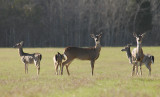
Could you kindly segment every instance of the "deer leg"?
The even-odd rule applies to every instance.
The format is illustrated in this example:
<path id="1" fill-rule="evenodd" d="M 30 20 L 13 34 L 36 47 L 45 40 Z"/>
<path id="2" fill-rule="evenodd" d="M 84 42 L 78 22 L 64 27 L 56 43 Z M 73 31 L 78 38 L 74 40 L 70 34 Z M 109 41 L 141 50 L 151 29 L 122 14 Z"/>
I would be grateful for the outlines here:
<path id="1" fill-rule="evenodd" d="M 60 73 L 59 74 L 60 67 L 58 63 L 57 66 L 56 71 L 57 73 L 55 74 L 59 75 Z"/>
<path id="2" fill-rule="evenodd" d="M 58 74 L 58 65 L 59 64 L 55 63 L 55 72 L 57 76 Z"/>
<path id="3" fill-rule="evenodd" d="M 151 63 L 150 63 L 148 68 L 149 70 L 149 76 L 151 76 Z"/>
<path id="4" fill-rule="evenodd" d="M 91 65 L 92 71 L 92 75 L 93 77 L 94 67 L 95 60 L 91 60 Z"/>
<path id="5" fill-rule="evenodd" d="M 40 63 L 37 68 L 37 75 L 39 75 L 40 71 Z"/>
<path id="6" fill-rule="evenodd" d="M 140 72 L 142 77 L 142 65 L 141 67 L 142 63 L 140 61 Z"/>
<path id="7" fill-rule="evenodd" d="M 69 76 L 70 75 L 69 70 L 68 68 L 72 61 L 70 62 L 66 65 L 66 69 Z"/>
<path id="8" fill-rule="evenodd" d="M 37 71 L 37 75 L 39 75 L 40 71 L 40 63 L 38 62 L 36 62 Z"/>
<path id="9" fill-rule="evenodd" d="M 36 61 L 34 60 L 35 65 L 37 68 L 37 75 L 39 75 L 40 71 L 40 61 Z"/>
<path id="10" fill-rule="evenodd" d="M 62 69 L 61 67 L 62 71 L 61 69 L 61 75 L 63 75 L 63 69 L 64 65 L 68 64 L 69 67 L 70 63 L 74 60 L 72 59 L 67 59 L 66 61 L 62 63 Z M 68 75 L 69 73 L 70 75 L 68 68 L 68 67 L 66 67 Z"/>
<path id="11" fill-rule="evenodd" d="M 132 76 L 134 76 L 135 72 L 135 64 L 133 64 Z"/>
<path id="12" fill-rule="evenodd" d="M 149 76 L 151 76 L 151 66 L 149 69 Z"/>
<path id="13" fill-rule="evenodd" d="M 25 75 L 26 73 L 26 63 L 25 65 Z"/>
<path id="14" fill-rule="evenodd" d="M 64 65 L 65 65 L 71 61 L 71 59 L 67 59 L 66 61 L 62 63 L 61 74 L 62 76 L 63 74 L 63 69 Z"/>
<path id="15" fill-rule="evenodd" d="M 60 67 L 58 62 L 57 64 L 57 69 L 56 70 L 58 76 L 59 74 Z"/>
<path id="16" fill-rule="evenodd" d="M 63 70 L 64 64 L 62 62 L 61 74 L 62 76 L 63 74 Z"/>
<path id="17" fill-rule="evenodd" d="M 59 71 L 58 69 L 59 74 L 60 74 L 62 67 L 62 63 L 59 63 Z"/>
<path id="18" fill-rule="evenodd" d="M 54 63 L 55 69 L 55 74 L 58 75 L 58 63 L 56 62 Z"/>
<path id="19" fill-rule="evenodd" d="M 28 64 L 26 64 L 26 69 L 28 75 Z"/>
<path id="20" fill-rule="evenodd" d="M 136 65 L 136 75 L 139 75 L 138 69 L 138 65 Z"/>
<path id="21" fill-rule="evenodd" d="M 68 69 L 68 65 L 66 65 L 66 69 L 69 77 L 70 74 Z"/>

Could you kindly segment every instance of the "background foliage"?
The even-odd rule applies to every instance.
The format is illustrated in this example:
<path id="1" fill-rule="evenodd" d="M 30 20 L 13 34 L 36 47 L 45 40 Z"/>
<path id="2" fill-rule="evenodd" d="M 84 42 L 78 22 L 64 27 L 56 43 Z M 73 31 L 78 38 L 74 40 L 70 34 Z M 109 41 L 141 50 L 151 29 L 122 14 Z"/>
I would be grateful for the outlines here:
<path id="1" fill-rule="evenodd" d="M 102 46 L 117 46 L 126 45 L 127 43 L 131 43 L 136 44 L 135 40 L 133 37 L 132 33 L 136 32 L 137 34 L 147 32 L 146 37 L 143 42 L 144 45 L 159 45 L 160 41 L 159 36 L 160 38 L 160 0 L 0 0 L 0 47 L 10 47 L 17 42 L 21 41 L 21 40 L 25 41 L 25 46 L 30 47 L 30 46 L 35 47 L 51 47 L 56 46 L 60 47 L 67 46 L 91 46 L 95 42 L 90 38 L 89 34 L 103 32 L 104 34 L 102 38 Z"/>

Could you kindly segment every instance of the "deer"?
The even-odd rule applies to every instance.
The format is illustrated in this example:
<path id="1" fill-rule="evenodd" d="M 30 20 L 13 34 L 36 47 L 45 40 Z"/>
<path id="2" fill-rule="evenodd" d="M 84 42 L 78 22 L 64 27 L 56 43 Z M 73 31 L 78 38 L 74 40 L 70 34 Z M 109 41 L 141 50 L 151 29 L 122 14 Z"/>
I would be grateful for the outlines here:
<path id="1" fill-rule="evenodd" d="M 120 51 L 126 51 L 127 56 L 129 60 L 129 63 L 133 65 L 132 74 L 133 77 L 135 73 L 135 66 L 137 70 L 137 71 L 136 75 L 138 72 L 138 67 L 137 63 L 133 57 L 132 52 L 131 54 L 130 48 L 131 44 L 128 44 L 125 48 Z"/>
<path id="2" fill-rule="evenodd" d="M 66 47 L 64 53 L 67 57 L 67 60 L 62 63 L 62 66 L 61 75 L 63 75 L 63 67 L 66 66 L 66 69 L 69 76 L 70 74 L 68 68 L 71 63 L 74 59 L 87 60 L 89 60 L 91 64 L 92 74 L 93 77 L 94 67 L 95 62 L 99 57 L 101 49 L 100 38 L 101 40 L 102 33 L 99 34 L 95 35 L 94 34 L 90 34 L 91 38 L 93 38 L 95 41 L 95 46 L 93 47 L 84 48 L 80 47 Z"/>
<path id="3" fill-rule="evenodd" d="M 144 59 L 144 56 L 142 48 L 142 38 L 144 37 L 145 33 L 138 35 L 134 32 L 133 35 L 136 39 L 137 45 L 137 47 L 132 50 L 132 57 L 133 55 L 132 59 L 133 57 L 132 61 L 133 60 L 136 62 L 134 63 L 138 65 L 139 62 L 140 66 L 140 73 L 142 77 L 142 66 L 141 68 L 143 57 Z"/>
<path id="4" fill-rule="evenodd" d="M 56 74 L 57 76 L 58 74 L 58 66 L 61 72 L 62 63 L 62 60 L 66 60 L 66 56 L 65 55 L 58 52 L 57 53 L 53 58 L 55 68 Z M 59 73 L 60 75 L 60 72 Z"/>
<path id="5" fill-rule="evenodd" d="M 132 56 L 130 48 L 131 44 L 128 44 L 128 45 L 124 47 L 121 51 L 125 51 L 129 60 L 129 64 L 130 62 L 133 66 L 132 77 L 133 75 L 135 71 L 134 70 L 136 66 L 137 72 L 138 75 L 138 66 L 136 62 L 135 64 L 135 60 L 132 59 Z M 144 57 L 142 61 L 142 66 L 144 63 L 147 68 L 148 68 L 149 72 L 149 76 L 151 76 L 151 64 L 155 63 L 154 62 L 154 56 L 149 54 L 144 54 Z"/>
<path id="6" fill-rule="evenodd" d="M 38 53 L 28 54 L 30 53 L 24 53 L 23 50 L 22 45 L 23 47 L 23 41 L 21 41 L 21 42 L 16 44 L 16 45 L 13 46 L 14 48 L 18 48 L 19 53 L 21 60 L 25 65 L 25 74 L 29 73 L 28 72 L 28 64 L 33 64 L 34 63 L 37 68 L 37 75 L 39 75 L 40 71 L 40 62 L 42 59 L 42 54 Z"/>

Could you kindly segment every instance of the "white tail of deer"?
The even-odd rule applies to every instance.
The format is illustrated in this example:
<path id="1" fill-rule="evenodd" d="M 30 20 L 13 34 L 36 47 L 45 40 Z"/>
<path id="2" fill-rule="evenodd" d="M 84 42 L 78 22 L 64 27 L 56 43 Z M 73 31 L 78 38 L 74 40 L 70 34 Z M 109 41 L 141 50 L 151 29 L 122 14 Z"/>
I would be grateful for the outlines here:
<path id="1" fill-rule="evenodd" d="M 69 76 L 70 74 L 68 68 L 72 61 L 77 58 L 77 59 L 84 60 L 89 60 L 91 62 L 92 74 L 93 75 L 94 70 L 94 66 L 95 60 L 97 60 L 100 54 L 101 49 L 100 40 L 100 39 L 102 35 L 102 33 L 101 33 L 97 35 L 91 34 L 91 36 L 95 41 L 95 47 L 85 48 L 73 47 L 69 47 L 65 48 L 64 54 L 67 56 L 67 60 L 66 61 L 62 63 L 62 66 L 61 75 L 63 75 L 63 67 L 66 66 L 66 69 Z"/>
<path id="2" fill-rule="evenodd" d="M 33 64 L 34 63 L 37 68 L 37 75 L 39 75 L 40 71 L 40 62 L 42 58 L 42 55 L 39 53 L 27 54 L 29 53 L 24 53 L 23 50 L 22 45 L 23 47 L 23 41 L 21 41 L 21 42 L 16 44 L 14 47 L 14 48 L 18 48 L 19 52 L 19 54 L 23 63 L 25 64 L 25 73 L 28 73 L 28 64 Z"/>

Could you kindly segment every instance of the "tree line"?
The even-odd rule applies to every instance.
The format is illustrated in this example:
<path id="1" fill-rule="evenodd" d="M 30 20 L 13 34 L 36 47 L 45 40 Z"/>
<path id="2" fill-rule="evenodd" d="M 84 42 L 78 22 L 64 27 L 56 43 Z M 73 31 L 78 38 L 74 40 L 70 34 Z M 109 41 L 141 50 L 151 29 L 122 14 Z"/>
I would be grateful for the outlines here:
<path id="1" fill-rule="evenodd" d="M 143 45 L 151 45 L 155 46 L 160 45 L 160 32 L 159 34 L 160 28 L 160 0 L 0 0 L 0 47 L 10 47 L 14 44 L 22 40 L 24 41 L 24 46 L 29 47 L 54 47 L 77 46 L 94 46 L 94 40 L 90 36 L 93 32 L 94 34 L 98 33 L 103 32 L 103 35 L 100 43 L 104 46 L 123 46 L 128 43 L 137 44 L 133 36 L 133 32 L 136 32 L 138 34 L 146 32 L 146 36 L 143 40 Z"/>

